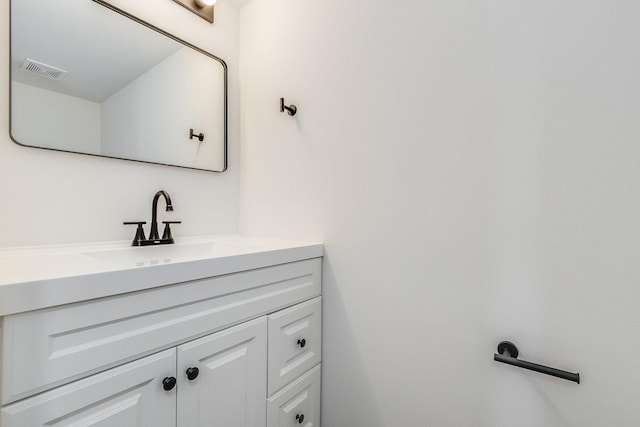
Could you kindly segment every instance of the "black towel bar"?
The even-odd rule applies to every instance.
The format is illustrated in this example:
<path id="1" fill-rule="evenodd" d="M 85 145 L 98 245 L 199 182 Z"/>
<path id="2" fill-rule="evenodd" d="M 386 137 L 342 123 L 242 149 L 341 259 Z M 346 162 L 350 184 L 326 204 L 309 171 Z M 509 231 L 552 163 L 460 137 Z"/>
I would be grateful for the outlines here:
<path id="1" fill-rule="evenodd" d="M 579 373 L 573 373 L 518 359 L 518 349 L 514 344 L 508 341 L 503 341 L 498 344 L 497 353 L 494 354 L 494 360 L 499 362 L 545 374 L 575 382 L 579 384 L 580 382 L 580 377 Z M 504 353 L 508 353 L 508 355 L 504 355 Z"/>

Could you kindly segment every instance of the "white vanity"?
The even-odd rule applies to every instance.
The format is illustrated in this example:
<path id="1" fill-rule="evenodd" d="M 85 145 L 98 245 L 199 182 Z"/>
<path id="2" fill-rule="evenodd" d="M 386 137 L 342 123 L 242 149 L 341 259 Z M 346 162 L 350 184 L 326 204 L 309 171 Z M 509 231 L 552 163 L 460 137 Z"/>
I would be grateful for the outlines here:
<path id="1" fill-rule="evenodd" d="M 321 275 L 322 245 L 255 239 L 238 236 L 220 236 L 186 241 L 161 247 L 132 248 L 113 244 L 0 251 L 1 381 L 1 427 L 70 426 L 176 426 L 263 427 L 320 425 L 321 314 Z"/>

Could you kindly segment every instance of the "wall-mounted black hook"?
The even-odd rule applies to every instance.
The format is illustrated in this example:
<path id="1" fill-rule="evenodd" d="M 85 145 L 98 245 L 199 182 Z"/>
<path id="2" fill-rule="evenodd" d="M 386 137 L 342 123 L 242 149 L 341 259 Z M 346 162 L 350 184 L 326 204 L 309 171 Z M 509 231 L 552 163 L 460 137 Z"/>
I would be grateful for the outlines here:
<path id="1" fill-rule="evenodd" d="M 284 98 L 280 98 L 280 111 L 284 113 L 285 109 L 290 116 L 294 116 L 297 112 L 297 108 L 296 106 L 292 104 L 288 106 L 286 106 L 284 102 Z"/>
<path id="2" fill-rule="evenodd" d="M 201 143 L 204 139 L 204 135 L 203 133 L 195 134 L 193 129 L 190 129 L 190 139 L 197 138 Z"/>

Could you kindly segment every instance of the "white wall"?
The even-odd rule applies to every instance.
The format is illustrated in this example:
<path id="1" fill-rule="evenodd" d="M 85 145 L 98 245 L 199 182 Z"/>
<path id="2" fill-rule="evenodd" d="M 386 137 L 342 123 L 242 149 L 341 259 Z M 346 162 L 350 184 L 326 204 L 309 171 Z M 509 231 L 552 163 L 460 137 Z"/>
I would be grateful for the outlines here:
<path id="1" fill-rule="evenodd" d="M 13 81 L 12 86 L 12 133 L 14 140 L 23 144 L 42 147 L 55 147 L 67 150 L 88 152 L 96 154 L 100 153 L 100 140 L 101 128 L 100 123 L 101 107 L 98 103 L 21 83 Z"/>
<path id="2" fill-rule="evenodd" d="M 28 245 L 132 239 L 134 229 L 122 225 L 123 220 L 150 220 L 152 197 L 157 190 L 164 189 L 171 194 L 176 211 L 166 215 L 184 222 L 173 231 L 176 237 L 193 235 L 232 232 L 237 229 L 238 201 L 238 83 L 237 78 L 238 56 L 238 10 L 236 6 L 223 2 L 216 7 L 216 22 L 213 26 L 172 1 L 143 0 L 138 2 L 113 0 L 112 3 L 153 24 L 224 59 L 229 64 L 229 121 L 230 169 L 222 174 L 188 170 L 20 147 L 9 139 L 9 100 L 8 85 L 0 93 L 0 140 L 0 180 L 2 184 L 0 215 L 0 247 Z M 0 81 L 9 82 L 9 0 L 0 0 Z"/>
<path id="3" fill-rule="evenodd" d="M 463 1 L 254 0 L 241 10 L 240 28 L 242 124 L 241 230 L 253 234 L 324 240 L 326 247 L 324 286 L 323 425 L 329 427 L 422 426 L 519 427 L 640 425 L 640 364 L 634 356 L 639 350 L 640 250 L 640 25 L 640 3 L 633 1 L 572 0 L 563 2 Z M 523 359 L 581 372 L 583 381 L 578 385 L 492 362 L 495 345 L 504 338 L 517 342 Z M 277 111 L 280 95 L 300 108 L 294 119 Z"/>

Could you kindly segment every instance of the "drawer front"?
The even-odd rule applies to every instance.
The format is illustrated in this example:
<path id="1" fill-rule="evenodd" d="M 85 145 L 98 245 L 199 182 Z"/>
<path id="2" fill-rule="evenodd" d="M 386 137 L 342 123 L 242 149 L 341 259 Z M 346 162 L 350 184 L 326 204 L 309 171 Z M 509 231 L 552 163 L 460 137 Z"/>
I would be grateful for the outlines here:
<path id="1" fill-rule="evenodd" d="M 59 388 L 2 408 L 0 422 L 3 427 L 86 426 L 169 427 L 175 426 L 176 412 L 175 406 L 176 390 L 164 391 L 162 382 L 164 378 L 175 376 L 176 364 L 176 356 L 175 349 L 170 349 L 78 381 Z"/>
<path id="2" fill-rule="evenodd" d="M 184 283 L 150 290 L 10 316 L 4 319 L 4 334 L 2 344 L 2 403 L 5 404 L 123 363 L 280 309 L 319 295 L 321 290 L 321 258 L 308 260 Z"/>
<path id="3" fill-rule="evenodd" d="M 320 427 L 320 398 L 321 364 L 317 366 L 268 399 L 267 418 L 267 427 Z"/>
<path id="4" fill-rule="evenodd" d="M 268 380 L 268 392 L 269 396 L 317 364 L 321 361 L 321 296 L 311 300 L 269 315 Z"/>

